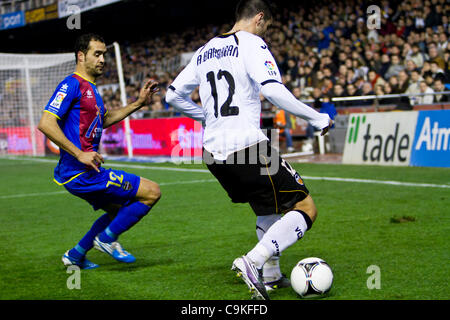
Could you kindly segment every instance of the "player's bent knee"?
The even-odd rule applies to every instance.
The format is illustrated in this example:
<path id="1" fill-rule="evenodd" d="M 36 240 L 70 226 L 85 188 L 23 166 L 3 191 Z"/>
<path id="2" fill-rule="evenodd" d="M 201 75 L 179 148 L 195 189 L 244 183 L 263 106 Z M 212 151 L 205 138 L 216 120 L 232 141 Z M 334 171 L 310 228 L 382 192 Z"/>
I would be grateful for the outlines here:
<path id="1" fill-rule="evenodd" d="M 145 204 L 150 206 L 156 204 L 161 197 L 161 192 L 160 188 L 158 184 L 152 181 L 145 179 L 141 178 L 141 182 L 137 195 L 137 199 Z"/>
<path id="2" fill-rule="evenodd" d="M 150 181 L 149 186 L 148 184 L 147 202 L 148 200 L 151 204 L 155 204 L 161 197 L 161 192 L 160 188 L 158 184 Z"/>
<path id="3" fill-rule="evenodd" d="M 307 214 L 311 220 L 312 224 L 316 219 L 318 214 L 318 211 L 312 198 L 309 194 L 305 199 L 297 203 L 296 204 L 293 209 L 296 210 L 300 210 Z"/>

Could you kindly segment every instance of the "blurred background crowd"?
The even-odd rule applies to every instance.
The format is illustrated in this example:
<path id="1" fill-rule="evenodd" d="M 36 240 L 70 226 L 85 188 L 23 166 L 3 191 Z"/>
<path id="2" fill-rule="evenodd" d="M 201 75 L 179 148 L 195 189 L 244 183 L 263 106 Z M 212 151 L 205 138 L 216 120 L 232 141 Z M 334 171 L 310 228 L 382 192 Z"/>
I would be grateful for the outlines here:
<path id="1" fill-rule="evenodd" d="M 450 44 L 448 40 L 450 29 L 449 23 L 450 3 L 445 0 L 427 0 L 381 1 L 381 28 L 372 30 L 367 28 L 367 5 L 357 1 L 347 0 L 324 4 L 320 1 L 308 8 L 298 6 L 278 12 L 274 21 L 265 38 L 282 74 L 283 81 L 296 97 L 305 101 L 339 97 L 409 93 L 414 94 L 446 91 L 445 84 L 450 82 Z M 128 103 L 137 99 L 140 84 L 144 78 L 153 77 L 161 83 L 161 91 L 148 106 L 134 117 L 155 117 L 168 115 L 174 111 L 164 100 L 166 88 L 181 70 L 180 55 L 196 50 L 214 36 L 229 31 L 232 27 L 231 23 L 220 25 L 207 25 L 183 30 L 175 34 L 169 33 L 144 41 L 133 43 L 121 43 Z M 448 95 L 426 95 L 408 98 L 407 105 L 426 104 L 448 101 Z M 121 107 L 120 96 L 116 86 L 107 87 L 103 92 L 105 103 L 111 108 Z M 99 85 L 118 82 L 112 55 L 110 63 Z M 374 99 L 339 101 L 333 103 L 337 107 L 373 105 Z M 399 102 L 399 98 L 379 99 L 378 104 L 395 104 Z M 198 91 L 192 93 L 192 100 L 200 104 Z"/>

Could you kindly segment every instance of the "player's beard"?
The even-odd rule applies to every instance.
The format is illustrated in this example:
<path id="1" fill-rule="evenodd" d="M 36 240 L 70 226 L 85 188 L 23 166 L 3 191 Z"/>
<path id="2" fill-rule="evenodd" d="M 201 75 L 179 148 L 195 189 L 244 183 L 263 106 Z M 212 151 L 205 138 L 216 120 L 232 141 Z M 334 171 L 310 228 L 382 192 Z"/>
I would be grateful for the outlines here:
<path id="1" fill-rule="evenodd" d="M 103 74 L 104 66 L 105 65 L 98 65 L 94 68 L 95 74 L 96 72 L 96 77 L 98 77 L 102 75 Z"/>
<path id="2" fill-rule="evenodd" d="M 103 73 L 104 69 L 104 64 L 102 65 L 99 64 L 88 68 L 87 70 L 90 75 L 96 78 L 100 77 Z"/>

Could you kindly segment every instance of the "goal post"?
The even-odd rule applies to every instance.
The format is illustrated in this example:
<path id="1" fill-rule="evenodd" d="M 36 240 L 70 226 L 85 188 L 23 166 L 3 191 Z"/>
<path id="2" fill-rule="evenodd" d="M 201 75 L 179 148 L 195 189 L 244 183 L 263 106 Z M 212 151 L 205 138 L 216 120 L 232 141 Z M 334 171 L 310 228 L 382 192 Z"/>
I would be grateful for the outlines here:
<path id="1" fill-rule="evenodd" d="M 125 83 L 122 64 L 121 53 L 119 44 L 115 41 L 113 44 L 115 56 L 115 59 L 117 67 L 117 71 L 119 84 L 120 96 L 122 106 L 127 106 L 127 99 Z M 129 117 L 124 118 L 125 131 L 125 135 L 128 153 L 128 158 L 132 159 L 133 155 L 133 149 L 131 137 L 130 122 Z"/>

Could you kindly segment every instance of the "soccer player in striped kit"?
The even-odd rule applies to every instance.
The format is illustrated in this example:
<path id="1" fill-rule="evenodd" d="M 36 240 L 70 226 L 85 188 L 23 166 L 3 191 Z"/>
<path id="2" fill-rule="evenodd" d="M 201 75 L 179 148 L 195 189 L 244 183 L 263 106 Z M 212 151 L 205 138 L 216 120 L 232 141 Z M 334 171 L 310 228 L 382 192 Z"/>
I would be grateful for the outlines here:
<path id="1" fill-rule="evenodd" d="M 91 228 L 75 246 L 63 254 L 62 259 L 65 266 L 76 265 L 83 269 L 93 269 L 99 266 L 86 258 L 86 253 L 94 246 L 120 262 L 131 263 L 135 261 L 135 257 L 123 249 L 117 239 L 122 234 L 143 218 L 157 202 L 161 196 L 158 184 L 145 178 L 119 170 L 106 169 L 101 166 L 104 160 L 98 149 L 103 129 L 120 121 L 146 104 L 154 93 L 158 91 L 158 83 L 151 81 L 145 83 L 136 101 L 120 109 L 107 111 L 95 83 L 96 79 L 102 75 L 105 62 L 104 56 L 107 50 L 103 38 L 94 34 L 84 34 L 77 39 L 75 47 L 76 71 L 67 77 L 59 84 L 44 110 L 38 128 L 60 148 L 60 160 L 54 171 L 54 182 L 63 186 L 71 193 L 89 202 L 95 210 L 101 209 L 107 211 L 95 221 Z"/>

